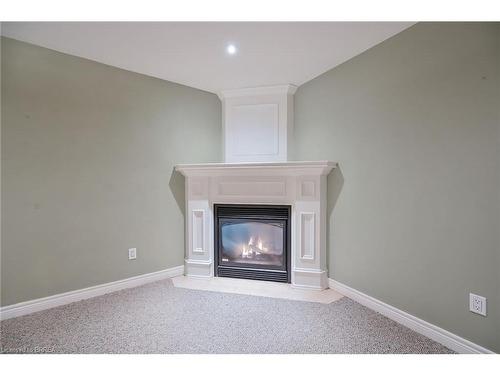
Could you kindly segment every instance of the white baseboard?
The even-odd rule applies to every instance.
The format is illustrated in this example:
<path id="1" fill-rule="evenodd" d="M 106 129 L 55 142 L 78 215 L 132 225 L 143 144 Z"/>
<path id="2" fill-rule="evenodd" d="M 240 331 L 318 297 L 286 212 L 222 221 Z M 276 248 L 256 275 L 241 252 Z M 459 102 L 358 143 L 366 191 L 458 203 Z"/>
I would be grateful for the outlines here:
<path id="1" fill-rule="evenodd" d="M 461 337 L 394 307 L 332 279 L 329 279 L 329 287 L 337 291 L 347 297 L 409 328 L 437 342 L 458 353 L 469 354 L 482 354 L 480 353 L 494 354 L 494 352 L 478 345 Z"/>
<path id="2" fill-rule="evenodd" d="M 177 276 L 183 275 L 184 271 L 184 266 L 179 266 L 133 277 L 112 282 L 50 296 L 1 307 L 0 308 L 0 320 L 8 319 L 63 305 L 82 300 L 106 294 L 120 290 L 134 287 L 160 280 Z"/>

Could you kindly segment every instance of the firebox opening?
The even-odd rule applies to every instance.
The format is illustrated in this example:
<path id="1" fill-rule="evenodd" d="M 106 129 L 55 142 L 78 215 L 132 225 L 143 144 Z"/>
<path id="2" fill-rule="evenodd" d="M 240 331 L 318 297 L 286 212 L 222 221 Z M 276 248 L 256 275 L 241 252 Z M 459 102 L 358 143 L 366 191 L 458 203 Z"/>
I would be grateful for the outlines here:
<path id="1" fill-rule="evenodd" d="M 214 204 L 215 220 L 215 275 L 220 276 L 284 282 L 290 282 L 290 206 L 266 205 L 226 205 Z"/>

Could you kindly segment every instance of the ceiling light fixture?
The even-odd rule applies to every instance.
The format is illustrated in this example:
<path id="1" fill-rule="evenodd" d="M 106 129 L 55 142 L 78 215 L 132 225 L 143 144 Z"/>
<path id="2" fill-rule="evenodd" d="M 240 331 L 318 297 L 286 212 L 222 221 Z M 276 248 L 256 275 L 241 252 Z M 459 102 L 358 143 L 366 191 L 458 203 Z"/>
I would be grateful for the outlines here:
<path id="1" fill-rule="evenodd" d="M 226 49 L 227 53 L 230 55 L 235 55 L 237 51 L 237 49 L 235 45 L 231 44 L 229 44 Z"/>

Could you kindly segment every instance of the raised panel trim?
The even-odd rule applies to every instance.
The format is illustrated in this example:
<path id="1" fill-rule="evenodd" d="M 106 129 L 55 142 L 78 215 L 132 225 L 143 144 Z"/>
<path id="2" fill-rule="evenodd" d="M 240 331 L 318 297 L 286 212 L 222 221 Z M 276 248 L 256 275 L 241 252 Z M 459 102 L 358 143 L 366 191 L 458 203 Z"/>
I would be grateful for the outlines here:
<path id="1" fill-rule="evenodd" d="M 232 126 L 227 128 L 227 134 L 229 135 L 228 144 L 229 153 L 235 157 L 274 157 L 279 155 L 280 151 L 280 128 L 279 103 L 257 103 L 255 104 L 239 104 L 231 106 L 230 116 L 230 122 Z M 253 110 L 255 115 L 259 114 L 259 110 L 270 110 L 271 112 L 272 120 L 266 124 L 273 126 L 269 130 L 272 134 L 272 138 L 268 140 L 272 146 L 272 152 L 259 152 L 259 144 L 255 144 L 251 152 L 241 152 L 240 150 L 248 146 L 241 144 L 245 141 L 239 133 L 238 135 L 238 126 L 237 119 L 245 114 L 241 112 L 241 110 Z M 262 119 L 258 121 L 263 124 Z"/>
<path id="2" fill-rule="evenodd" d="M 303 199 L 312 200 L 316 199 L 316 181 L 312 180 L 299 180 L 299 199 Z"/>
<path id="3" fill-rule="evenodd" d="M 189 188 L 190 186 L 189 192 L 191 197 L 200 197 L 204 196 L 205 189 L 204 186 L 203 181 L 198 180 L 194 180 L 189 183 Z"/>
<path id="4" fill-rule="evenodd" d="M 299 252 L 299 256 L 301 260 L 315 260 L 315 247 L 316 243 L 315 239 L 316 235 L 315 234 L 316 230 L 315 225 L 315 212 L 300 212 L 299 217 L 299 224 L 300 228 L 299 233 L 299 245 L 300 247 Z"/>
<path id="5" fill-rule="evenodd" d="M 192 212 L 192 252 L 194 253 L 201 254 L 205 253 L 205 209 L 193 209 Z"/>
<path id="6" fill-rule="evenodd" d="M 219 196 L 244 197 L 283 197 L 287 195 L 286 186 L 286 180 L 256 180 L 250 181 L 245 179 L 220 181 L 217 184 L 217 191 Z"/>

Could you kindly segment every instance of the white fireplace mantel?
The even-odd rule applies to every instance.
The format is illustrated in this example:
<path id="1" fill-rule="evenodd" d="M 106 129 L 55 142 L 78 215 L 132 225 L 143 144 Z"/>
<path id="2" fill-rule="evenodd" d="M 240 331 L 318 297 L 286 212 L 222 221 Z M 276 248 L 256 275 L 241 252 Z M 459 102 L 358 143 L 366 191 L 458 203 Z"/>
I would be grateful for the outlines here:
<path id="1" fill-rule="evenodd" d="M 174 169 L 185 176 L 186 218 L 186 236 L 185 275 L 193 277 L 214 277 L 214 228 L 213 205 L 219 203 L 248 204 L 286 204 L 292 206 L 291 229 L 291 282 L 294 287 L 313 289 L 327 289 L 326 240 L 326 196 L 327 182 L 326 177 L 337 164 L 329 161 L 302 161 L 300 162 L 264 163 L 240 163 L 236 164 L 224 163 L 194 164 L 177 165 Z"/>

